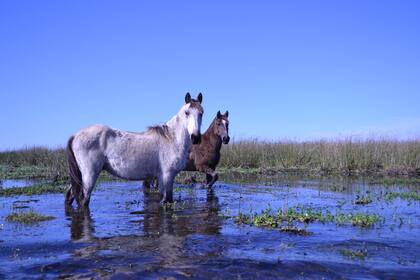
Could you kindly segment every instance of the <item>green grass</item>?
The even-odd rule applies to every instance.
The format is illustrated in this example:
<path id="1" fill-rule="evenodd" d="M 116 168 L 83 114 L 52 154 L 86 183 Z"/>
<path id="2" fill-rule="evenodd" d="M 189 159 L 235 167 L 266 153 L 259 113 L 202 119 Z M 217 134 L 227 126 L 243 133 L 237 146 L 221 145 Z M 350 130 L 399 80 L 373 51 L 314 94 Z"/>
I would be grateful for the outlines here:
<path id="1" fill-rule="evenodd" d="M 16 187 L 10 188 L 0 189 L 0 196 L 8 196 L 29 195 L 37 195 L 49 193 L 64 193 L 67 187 L 65 185 L 53 184 L 39 184 L 37 185 L 30 186 L 24 187 Z"/>
<path id="2" fill-rule="evenodd" d="M 55 218 L 51 216 L 47 216 L 36 213 L 35 213 L 32 209 L 27 212 L 14 212 L 10 214 L 6 217 L 6 221 L 10 222 L 21 223 L 27 225 L 29 225 L 44 221 L 46 221 L 54 219 Z"/>
<path id="3" fill-rule="evenodd" d="M 345 214 L 341 213 L 332 214 L 329 210 L 324 211 L 320 210 L 316 210 L 309 207 L 295 207 L 284 210 L 278 210 L 277 212 L 273 212 L 271 208 L 267 208 L 258 214 L 256 213 L 248 215 L 241 213 L 234 219 L 237 224 L 246 224 L 258 227 L 263 227 L 276 228 L 281 227 L 282 223 L 286 222 L 289 224 L 293 222 L 309 223 L 313 222 L 330 223 L 335 223 L 339 225 L 349 224 L 354 226 L 365 227 L 365 228 L 372 227 L 383 220 L 378 214 L 360 213 L 349 213 Z"/>

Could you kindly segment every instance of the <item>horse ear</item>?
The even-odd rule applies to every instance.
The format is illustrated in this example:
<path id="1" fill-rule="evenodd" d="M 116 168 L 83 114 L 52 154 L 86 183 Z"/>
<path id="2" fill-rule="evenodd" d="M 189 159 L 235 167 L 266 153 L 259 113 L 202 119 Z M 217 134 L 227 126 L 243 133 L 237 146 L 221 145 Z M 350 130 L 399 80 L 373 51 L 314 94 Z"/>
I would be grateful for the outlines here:
<path id="1" fill-rule="evenodd" d="M 185 97 L 185 102 L 186 104 L 191 102 L 191 96 L 189 92 L 188 91 Z"/>
<path id="2" fill-rule="evenodd" d="M 225 116 L 227 119 L 229 115 L 229 111 L 226 111 L 224 115 L 225 115 Z"/>
<path id="3" fill-rule="evenodd" d="M 217 113 L 217 117 L 219 120 L 222 116 L 222 115 L 220 111 L 218 111 Z"/>
<path id="4" fill-rule="evenodd" d="M 201 92 L 200 92 L 197 98 L 198 101 L 201 105 L 203 97 Z"/>

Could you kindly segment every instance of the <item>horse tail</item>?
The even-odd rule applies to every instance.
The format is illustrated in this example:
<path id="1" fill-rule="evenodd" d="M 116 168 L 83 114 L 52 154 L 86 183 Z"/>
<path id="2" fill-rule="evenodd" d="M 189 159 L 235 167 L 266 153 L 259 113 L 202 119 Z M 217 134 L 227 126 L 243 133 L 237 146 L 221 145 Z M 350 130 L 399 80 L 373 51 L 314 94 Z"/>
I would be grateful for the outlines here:
<path id="1" fill-rule="evenodd" d="M 80 193 L 82 186 L 82 175 L 79 167 L 76 160 L 73 150 L 72 145 L 75 136 L 71 136 L 67 144 L 67 150 L 66 148 L 68 166 L 70 182 L 71 184 L 71 189 L 73 196 L 74 199 L 75 197 L 77 202 L 80 206 L 81 200 Z"/>

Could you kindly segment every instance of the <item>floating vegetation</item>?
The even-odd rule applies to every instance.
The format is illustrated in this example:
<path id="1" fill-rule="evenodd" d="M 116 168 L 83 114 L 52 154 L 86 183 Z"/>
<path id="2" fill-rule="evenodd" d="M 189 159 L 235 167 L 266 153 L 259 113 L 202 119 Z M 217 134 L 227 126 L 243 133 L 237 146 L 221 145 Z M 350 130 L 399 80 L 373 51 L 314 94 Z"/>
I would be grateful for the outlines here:
<path id="1" fill-rule="evenodd" d="M 349 224 L 349 223 L 353 225 L 354 226 L 367 227 L 371 227 L 376 223 L 383 221 L 379 215 L 378 214 L 360 213 L 350 213 L 348 214 L 338 213 L 335 218 L 335 220 L 338 225 Z"/>
<path id="2" fill-rule="evenodd" d="M 27 212 L 14 212 L 10 214 L 6 217 L 6 221 L 20 223 L 28 225 L 33 224 L 44 221 L 46 221 L 54 219 L 55 218 L 51 216 L 47 216 L 36 213 L 35 213 L 32 209 Z"/>
<path id="3" fill-rule="evenodd" d="M 412 191 L 414 192 L 389 192 L 385 194 L 385 199 L 389 201 L 393 200 L 397 198 L 403 199 L 406 200 L 420 200 L 420 194 L 416 192 Z"/>
<path id="4" fill-rule="evenodd" d="M 367 251 L 366 249 L 354 250 L 347 249 L 343 249 L 339 251 L 343 256 L 353 259 L 365 260 L 365 259 L 367 256 Z"/>
<path id="5" fill-rule="evenodd" d="M 0 196 L 7 196 L 28 195 L 38 195 L 48 193 L 61 193 L 65 192 L 67 186 L 55 184 L 39 184 L 37 185 L 22 187 L 16 187 L 10 188 L 0 189 Z"/>
<path id="6" fill-rule="evenodd" d="M 335 223 L 338 225 L 350 224 L 354 226 L 367 227 L 371 227 L 376 223 L 383 221 L 378 214 L 360 213 L 350 213 L 346 214 L 340 213 L 333 214 L 328 210 L 324 211 L 320 210 L 315 210 L 311 208 L 301 207 L 296 207 L 285 210 L 279 210 L 275 213 L 269 208 L 265 209 L 259 214 L 256 213 L 248 215 L 241 213 L 234 219 L 237 224 L 244 224 L 253 225 L 259 227 L 265 227 L 276 228 L 280 227 L 283 222 L 289 223 L 294 222 L 311 223 L 309 222 Z"/>
<path id="7" fill-rule="evenodd" d="M 357 195 L 355 202 L 355 204 L 362 205 L 366 205 L 372 203 L 372 200 L 369 195 L 365 196 L 361 196 Z"/>

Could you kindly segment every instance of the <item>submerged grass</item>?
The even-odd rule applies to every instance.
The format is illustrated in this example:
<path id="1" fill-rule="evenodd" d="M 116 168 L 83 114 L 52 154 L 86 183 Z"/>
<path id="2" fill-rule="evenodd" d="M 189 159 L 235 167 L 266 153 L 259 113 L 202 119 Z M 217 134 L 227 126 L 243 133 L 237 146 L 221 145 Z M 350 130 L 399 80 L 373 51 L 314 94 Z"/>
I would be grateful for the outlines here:
<path id="1" fill-rule="evenodd" d="M 302 228 L 301 228 L 294 226 L 286 225 L 288 226 L 281 226 L 279 229 L 281 230 L 279 231 L 291 233 L 293 234 L 307 236 L 312 234 L 312 233 Z"/>
<path id="2" fill-rule="evenodd" d="M 378 214 L 360 213 L 346 213 L 348 214 L 340 213 L 333 214 L 329 210 L 323 211 L 305 207 L 296 207 L 292 208 L 289 208 L 285 210 L 279 210 L 274 213 L 270 207 L 264 210 L 259 214 L 256 213 L 248 215 L 241 213 L 234 219 L 237 224 L 244 224 L 253 225 L 259 227 L 265 227 L 276 228 L 281 227 L 282 223 L 285 222 L 289 223 L 296 222 L 309 223 L 313 222 L 330 223 L 335 223 L 338 225 L 350 224 L 354 226 L 366 227 L 371 227 L 383 220 Z"/>
<path id="3" fill-rule="evenodd" d="M 367 250 L 362 249 L 358 250 L 343 249 L 338 252 L 344 256 L 353 259 L 365 260 L 365 259 L 367 256 Z"/>
<path id="4" fill-rule="evenodd" d="M 32 209 L 27 212 L 14 212 L 10 214 L 5 219 L 9 222 L 13 222 L 20 223 L 28 225 L 33 224 L 44 221 L 46 221 L 54 219 L 54 217 L 45 215 L 39 214 L 35 212 Z"/>

